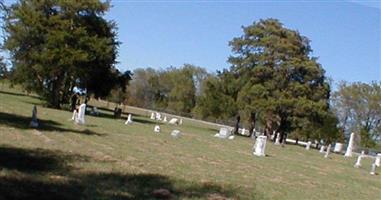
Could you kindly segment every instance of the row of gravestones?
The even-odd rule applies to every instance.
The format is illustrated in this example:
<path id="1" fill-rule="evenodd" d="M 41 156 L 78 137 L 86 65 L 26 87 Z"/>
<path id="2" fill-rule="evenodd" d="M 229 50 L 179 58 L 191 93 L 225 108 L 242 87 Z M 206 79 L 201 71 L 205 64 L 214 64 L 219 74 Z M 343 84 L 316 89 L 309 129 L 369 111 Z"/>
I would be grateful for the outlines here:
<path id="1" fill-rule="evenodd" d="M 162 117 L 162 114 L 158 112 L 152 112 L 150 118 L 150 119 L 164 122 L 165 124 L 167 121 L 169 124 L 178 125 L 182 125 L 183 121 L 180 117 L 180 119 L 176 118 L 172 118 L 168 121 L 167 118 L 167 116 Z"/>
<path id="2" fill-rule="evenodd" d="M 265 150 L 266 146 L 267 136 L 259 135 L 256 139 L 255 143 L 253 147 L 253 154 L 257 156 L 265 156 Z M 219 133 L 218 133 L 213 136 L 224 139 L 228 138 L 229 139 L 234 139 L 234 137 L 231 133 L 231 129 L 225 127 L 221 127 Z M 350 139 L 348 145 L 348 146 L 344 155 L 346 157 L 352 157 L 353 153 L 354 137 L 355 137 L 354 133 L 351 133 Z M 370 174 L 375 176 L 376 172 L 375 174 L 376 167 L 380 167 L 381 163 L 381 153 L 378 153 L 374 160 L 373 165 L 372 163 Z M 331 148 L 331 144 L 330 143 L 327 147 L 325 152 L 324 152 L 325 146 L 321 146 L 319 153 L 320 152 L 321 153 L 325 153 L 323 157 L 328 158 L 330 153 Z M 366 156 L 363 150 L 362 152 L 358 157 L 354 167 L 359 168 L 361 165 L 361 159 Z M 333 151 L 338 153 L 342 151 L 343 144 L 337 142 Z M 306 145 L 306 150 L 310 150 L 310 147 L 312 143 L 309 141 Z M 279 140 L 276 140 L 275 144 L 278 142 L 279 145 Z"/>
<path id="3" fill-rule="evenodd" d="M 255 143 L 253 147 L 253 154 L 257 156 L 266 156 L 265 151 L 267 136 L 262 135 L 257 137 Z M 81 104 L 77 112 L 76 108 L 73 112 L 72 120 L 78 124 L 85 124 L 85 114 L 86 104 Z M 234 139 L 234 135 L 231 134 L 232 130 L 223 126 L 218 133 L 213 136 L 224 139 Z M 346 157 L 352 157 L 353 148 L 355 135 L 351 132 L 350 138 L 347 149 L 344 155 Z M 379 153 L 376 157 L 372 165 L 370 174 L 375 175 L 376 167 L 380 167 L 381 161 L 381 154 Z M 37 118 L 37 109 L 34 105 L 32 112 L 32 120 L 30 124 L 31 127 L 36 128 L 39 126 Z M 359 155 L 354 167 L 359 168 L 361 165 L 361 161 L 365 154 L 363 150 L 362 153 Z M 161 113 L 151 113 L 151 119 L 161 120 Z M 342 143 L 337 143 L 335 146 L 334 152 L 341 152 L 342 147 Z M 175 130 L 170 133 L 174 137 L 178 137 L 182 134 L 179 130 Z M 328 158 L 332 144 L 328 144 L 324 157 Z M 125 124 L 132 124 L 132 116 L 133 115 L 129 114 Z M 176 122 L 179 120 L 176 118 L 172 118 L 169 123 L 172 124 L 181 124 Z M 153 132 L 160 133 L 160 126 L 156 125 Z M 306 150 L 309 150 L 312 143 L 309 141 L 306 145 Z M 319 153 L 324 153 L 325 146 L 321 146 Z M 166 115 L 163 120 L 166 120 Z M 182 119 L 180 119 L 181 123 L 182 125 Z"/>

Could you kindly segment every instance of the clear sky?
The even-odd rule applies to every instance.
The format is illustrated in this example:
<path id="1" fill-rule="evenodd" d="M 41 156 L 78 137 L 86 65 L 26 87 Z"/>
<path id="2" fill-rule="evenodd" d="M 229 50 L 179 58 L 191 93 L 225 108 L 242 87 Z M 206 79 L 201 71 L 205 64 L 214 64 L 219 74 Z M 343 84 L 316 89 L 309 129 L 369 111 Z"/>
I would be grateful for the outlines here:
<path id="1" fill-rule="evenodd" d="M 263 1 L 139 1 L 115 0 L 111 2 L 113 6 L 106 18 L 117 21 L 119 32 L 118 38 L 122 43 L 120 47 L 118 61 L 120 62 L 118 66 L 121 70 L 132 70 L 139 67 L 165 68 L 171 66 L 180 66 L 185 63 L 192 64 L 207 68 L 210 73 L 230 67 L 226 60 L 231 53 L 228 43 L 232 38 L 242 35 L 241 26 L 246 26 L 262 18 L 277 18 L 288 28 L 294 29 L 310 39 L 313 52 L 313 56 L 319 57 L 319 61 L 323 66 L 327 73 L 336 83 L 340 80 L 370 82 L 374 80 L 381 81 L 381 1 L 365 1 L 360 2 L 348 1 L 311 1 L 307 2 L 299 1 L 275 1 L 271 2 Z"/>

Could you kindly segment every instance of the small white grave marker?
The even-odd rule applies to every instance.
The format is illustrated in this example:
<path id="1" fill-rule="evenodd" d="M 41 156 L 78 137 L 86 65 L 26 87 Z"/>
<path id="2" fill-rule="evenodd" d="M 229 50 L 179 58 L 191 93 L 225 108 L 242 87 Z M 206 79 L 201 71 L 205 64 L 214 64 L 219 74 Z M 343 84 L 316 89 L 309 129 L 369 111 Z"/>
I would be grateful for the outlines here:
<path id="1" fill-rule="evenodd" d="M 306 149 L 305 147 L 306 150 L 310 150 L 310 147 L 312 143 L 311 141 L 308 141 L 306 145 Z"/>
<path id="2" fill-rule="evenodd" d="M 342 151 L 343 145 L 342 143 L 337 143 L 339 142 L 335 143 L 334 153 L 335 152 L 336 153 L 340 153 Z"/>
<path id="3" fill-rule="evenodd" d="M 381 153 L 378 153 L 376 156 L 375 163 L 377 167 L 380 167 L 381 165 Z"/>
<path id="4" fill-rule="evenodd" d="M 320 152 L 319 150 L 320 153 L 324 153 L 325 146 L 323 144 L 320 148 Z"/>
<path id="5" fill-rule="evenodd" d="M 125 123 L 125 124 L 129 124 L 133 123 L 132 119 L 132 115 L 130 114 L 129 114 L 127 119 Z"/>
<path id="6" fill-rule="evenodd" d="M 155 115 L 152 111 L 150 119 L 155 120 Z"/>
<path id="7" fill-rule="evenodd" d="M 327 147 L 327 148 L 324 158 L 328 158 L 330 152 L 331 146 L 331 145 L 330 143 Z"/>
<path id="8" fill-rule="evenodd" d="M 216 134 L 215 137 L 218 137 L 224 139 L 228 138 L 231 134 L 230 130 L 229 129 L 225 127 L 221 127 L 219 131 L 220 132 Z"/>
<path id="9" fill-rule="evenodd" d="M 374 162 L 371 166 L 371 170 L 370 173 L 371 175 L 375 175 L 376 174 L 375 170 L 376 172 L 376 165 Z"/>
<path id="10" fill-rule="evenodd" d="M 84 118 L 85 116 L 86 104 L 81 104 L 79 108 L 78 115 L 76 116 L 78 116 L 75 121 L 78 124 L 85 124 L 85 118 Z"/>
<path id="11" fill-rule="evenodd" d="M 165 116 L 164 115 L 163 122 L 167 122 L 167 117 Z"/>
<path id="12" fill-rule="evenodd" d="M 360 155 L 359 155 L 355 164 L 354 167 L 357 168 L 361 167 L 361 160 L 363 156 L 364 158 L 365 153 L 363 150 Z"/>
<path id="13" fill-rule="evenodd" d="M 178 124 L 178 119 L 177 118 L 173 118 L 167 123 L 172 124 Z"/>
<path id="14" fill-rule="evenodd" d="M 277 133 L 276 142 L 275 140 L 275 145 L 280 145 L 280 133 Z"/>
<path id="15" fill-rule="evenodd" d="M 255 143 L 253 148 L 254 150 L 253 154 L 257 156 L 265 156 L 265 150 L 267 138 L 267 136 L 258 136 Z"/>
<path id="16" fill-rule="evenodd" d="M 171 132 L 171 136 L 175 138 L 177 138 L 181 136 L 181 132 L 178 130 L 174 130 Z"/>
<path id="17" fill-rule="evenodd" d="M 159 125 L 155 125 L 154 130 L 155 133 L 160 133 L 160 126 Z"/>

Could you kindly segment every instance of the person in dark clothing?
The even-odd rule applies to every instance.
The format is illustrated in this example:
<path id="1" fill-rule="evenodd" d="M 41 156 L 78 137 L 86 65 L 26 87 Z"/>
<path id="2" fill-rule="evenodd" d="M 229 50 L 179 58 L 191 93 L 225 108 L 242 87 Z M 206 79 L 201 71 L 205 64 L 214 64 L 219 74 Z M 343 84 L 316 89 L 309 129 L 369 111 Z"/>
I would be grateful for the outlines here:
<path id="1" fill-rule="evenodd" d="M 236 118 L 236 122 L 235 126 L 234 133 L 235 134 L 237 135 L 238 133 L 240 120 L 240 116 L 239 114 Z"/>

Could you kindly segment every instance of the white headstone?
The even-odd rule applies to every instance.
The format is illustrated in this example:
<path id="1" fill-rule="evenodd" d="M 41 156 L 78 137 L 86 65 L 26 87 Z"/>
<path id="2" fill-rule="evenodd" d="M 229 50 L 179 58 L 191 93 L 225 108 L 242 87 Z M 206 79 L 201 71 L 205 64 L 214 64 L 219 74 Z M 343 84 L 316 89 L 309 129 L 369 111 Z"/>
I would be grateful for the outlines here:
<path id="1" fill-rule="evenodd" d="M 331 145 L 330 143 L 327 147 L 327 149 L 324 157 L 327 158 L 328 158 L 330 152 L 331 146 Z"/>
<path id="2" fill-rule="evenodd" d="M 381 153 L 379 153 L 376 155 L 375 164 L 378 168 L 379 167 L 381 166 Z"/>
<path id="3" fill-rule="evenodd" d="M 255 143 L 253 148 L 254 150 L 253 154 L 257 156 L 265 156 L 265 150 L 267 138 L 267 136 L 258 136 Z"/>
<path id="4" fill-rule="evenodd" d="M 71 119 L 74 121 L 76 121 L 77 117 L 78 119 L 78 114 L 77 109 L 74 109 L 73 114 Z"/>
<path id="5" fill-rule="evenodd" d="M 157 112 L 156 115 L 156 120 L 161 120 L 159 121 L 163 120 L 161 118 L 161 114 Z"/>
<path id="6" fill-rule="evenodd" d="M 230 135 L 228 138 L 228 139 L 232 140 L 236 137 L 234 135 Z"/>
<path id="7" fill-rule="evenodd" d="M 312 143 L 311 141 L 308 141 L 306 145 L 306 149 L 305 147 L 306 150 L 310 150 L 310 147 Z"/>
<path id="8" fill-rule="evenodd" d="M 231 134 L 231 133 L 229 129 L 225 127 L 221 127 L 217 136 L 218 137 L 224 139 L 228 138 Z"/>
<path id="9" fill-rule="evenodd" d="M 375 170 L 376 172 L 376 165 L 374 162 L 371 166 L 371 170 L 370 174 L 373 175 L 375 175 L 376 174 Z"/>
<path id="10" fill-rule="evenodd" d="M 129 124 L 133 123 L 132 119 L 132 115 L 130 114 L 129 114 L 127 119 L 125 123 L 125 124 Z"/>
<path id="11" fill-rule="evenodd" d="M 354 167 L 357 168 L 361 167 L 361 161 L 362 157 L 366 154 L 365 153 L 363 150 L 360 155 L 359 155 L 355 164 Z"/>
<path id="12" fill-rule="evenodd" d="M 180 137 L 181 136 L 181 132 L 178 130 L 174 130 L 171 132 L 171 136 L 175 138 Z"/>
<path id="13" fill-rule="evenodd" d="M 346 152 L 344 156 L 347 157 L 352 157 L 353 146 L 354 142 L 354 135 L 355 137 L 354 133 L 351 133 L 350 138 Z"/>
<path id="14" fill-rule="evenodd" d="M 32 112 L 32 119 L 30 123 L 30 127 L 37 128 L 39 124 L 37 118 L 37 107 L 34 105 Z"/>
<path id="15" fill-rule="evenodd" d="M 179 123 L 179 125 L 182 125 L 183 121 L 182 118 L 180 118 Z"/>
<path id="16" fill-rule="evenodd" d="M 342 143 L 338 143 L 338 141 L 335 145 L 334 152 L 336 153 L 340 153 L 342 151 L 343 145 Z"/>
<path id="17" fill-rule="evenodd" d="M 167 117 L 165 116 L 164 115 L 163 122 L 167 122 Z"/>
<path id="18" fill-rule="evenodd" d="M 160 126 L 159 125 L 155 125 L 154 130 L 155 133 L 160 133 Z"/>
<path id="19" fill-rule="evenodd" d="M 78 117 L 77 117 L 75 122 L 78 124 L 85 124 L 85 118 L 84 118 L 85 116 L 86 104 L 81 104 L 79 108 L 78 115 Z"/>
<path id="20" fill-rule="evenodd" d="M 177 124 L 178 123 L 178 119 L 177 118 L 173 118 L 167 123 L 172 124 Z"/>
<path id="21" fill-rule="evenodd" d="M 155 120 L 155 115 L 152 111 L 150 119 Z"/>
<path id="22" fill-rule="evenodd" d="M 276 142 L 275 140 L 275 145 L 279 145 L 280 143 L 280 133 L 277 133 Z"/>
<path id="23" fill-rule="evenodd" d="M 323 144 L 320 148 L 320 152 L 319 150 L 320 153 L 324 153 L 325 146 Z"/>

